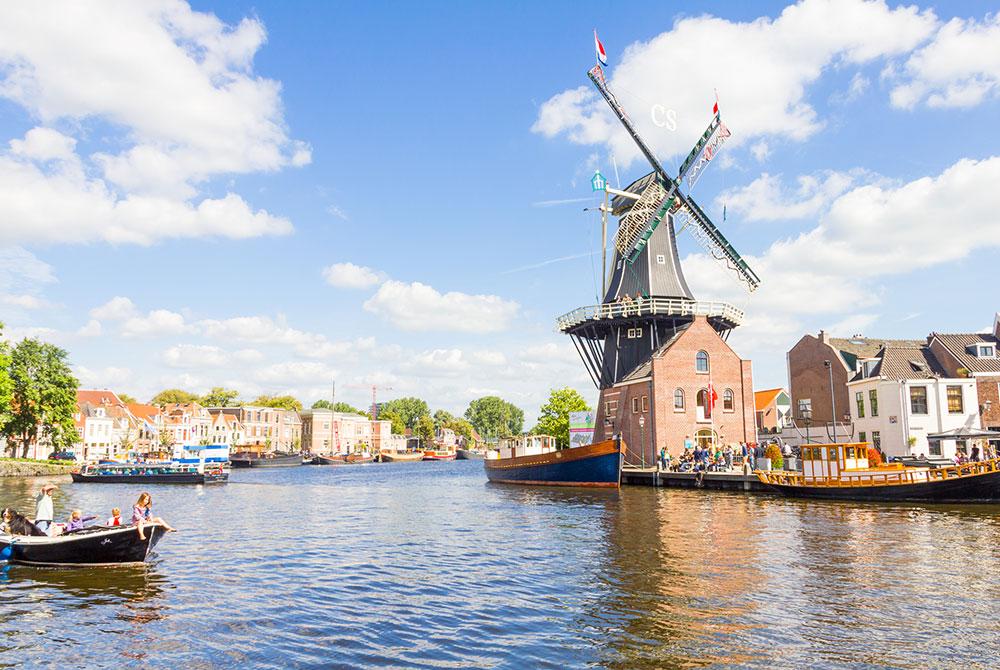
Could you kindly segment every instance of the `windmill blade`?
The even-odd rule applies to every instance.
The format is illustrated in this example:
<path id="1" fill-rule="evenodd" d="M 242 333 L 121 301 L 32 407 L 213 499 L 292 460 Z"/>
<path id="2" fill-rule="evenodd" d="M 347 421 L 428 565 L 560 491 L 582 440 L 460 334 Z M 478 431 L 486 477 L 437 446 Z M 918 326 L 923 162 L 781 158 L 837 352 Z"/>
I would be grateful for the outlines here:
<path id="1" fill-rule="evenodd" d="M 622 246 L 619 250 L 629 263 L 635 260 L 666 212 L 679 207 L 689 221 L 692 234 L 713 257 L 722 260 L 744 281 L 751 292 L 759 286 L 760 279 L 691 197 L 682 195 L 678 183 L 687 175 L 692 185 L 730 133 L 721 121 L 720 115 L 716 114 L 709 126 L 683 164 L 677 180 L 669 175 L 643 140 L 619 102 L 607 85 L 603 70 L 599 64 L 587 72 L 588 76 L 617 116 L 655 172 L 657 178 L 650 181 L 658 184 L 660 191 L 651 192 L 648 201 L 633 220 L 629 220 L 625 231 L 619 230 Z M 654 211 L 650 203 L 662 193 L 660 204 Z M 642 192 L 644 198 L 649 190 L 649 186 Z"/>

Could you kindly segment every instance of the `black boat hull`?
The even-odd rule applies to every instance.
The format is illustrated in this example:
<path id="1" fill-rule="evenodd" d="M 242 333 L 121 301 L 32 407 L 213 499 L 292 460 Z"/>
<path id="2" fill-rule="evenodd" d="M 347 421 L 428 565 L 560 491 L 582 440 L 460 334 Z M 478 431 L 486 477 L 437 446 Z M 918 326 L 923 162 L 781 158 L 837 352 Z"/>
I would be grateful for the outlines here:
<path id="1" fill-rule="evenodd" d="M 208 473 L 204 474 L 195 472 L 187 473 L 164 473 L 147 475 L 107 474 L 86 474 L 73 472 L 71 476 L 74 483 L 118 483 L 141 484 L 147 483 L 168 484 L 192 484 L 225 483 L 228 479 L 228 473 L 212 474 Z"/>
<path id="2" fill-rule="evenodd" d="M 93 527 L 79 532 L 53 537 L 0 536 L 0 551 L 11 548 L 10 562 L 28 565 L 51 566 L 76 566 L 85 567 L 136 564 L 144 562 L 165 531 L 161 525 L 146 525 L 145 530 L 145 539 L 140 539 L 134 525 L 115 528 Z"/>
<path id="3" fill-rule="evenodd" d="M 841 487 L 776 484 L 768 483 L 769 487 L 791 497 L 834 500 L 849 500 L 869 502 L 922 502 L 945 503 L 993 503 L 1000 502 L 1000 472 L 990 472 L 982 474 L 909 484 Z"/>
<path id="4" fill-rule="evenodd" d="M 473 450 L 463 449 L 456 449 L 456 456 L 457 460 L 481 460 L 485 458 L 485 455 L 481 452 Z"/>
<path id="5" fill-rule="evenodd" d="M 272 457 L 267 457 L 251 456 L 244 454 L 236 454 L 230 456 L 230 464 L 234 468 L 287 467 L 303 465 L 301 454 L 284 454 Z"/>

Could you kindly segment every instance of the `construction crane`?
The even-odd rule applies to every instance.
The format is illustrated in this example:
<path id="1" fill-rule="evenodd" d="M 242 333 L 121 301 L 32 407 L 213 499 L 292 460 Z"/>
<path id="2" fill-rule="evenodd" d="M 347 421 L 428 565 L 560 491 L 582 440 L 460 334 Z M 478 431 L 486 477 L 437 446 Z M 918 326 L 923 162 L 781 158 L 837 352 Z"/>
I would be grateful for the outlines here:
<path id="1" fill-rule="evenodd" d="M 372 421 L 377 420 L 377 391 L 390 391 L 394 388 L 390 386 L 381 386 L 374 384 L 348 384 L 347 387 L 352 388 L 363 388 L 371 390 L 371 405 L 370 409 Z"/>

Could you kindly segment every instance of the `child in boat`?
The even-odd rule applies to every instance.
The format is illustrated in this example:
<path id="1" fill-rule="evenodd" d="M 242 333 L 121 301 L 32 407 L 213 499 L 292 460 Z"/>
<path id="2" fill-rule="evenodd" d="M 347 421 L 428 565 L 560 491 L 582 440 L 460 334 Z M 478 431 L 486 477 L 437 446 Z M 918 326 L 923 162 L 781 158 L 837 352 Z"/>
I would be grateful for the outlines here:
<path id="1" fill-rule="evenodd" d="M 80 530 L 84 528 L 87 522 L 96 519 L 96 515 L 91 515 L 83 516 L 81 510 L 76 509 L 71 512 L 70 518 L 64 529 L 64 533 L 68 533 Z"/>
<path id="2" fill-rule="evenodd" d="M 151 495 L 147 492 L 142 492 L 133 508 L 132 523 L 136 525 L 140 539 L 145 540 L 144 528 L 144 524 L 160 524 L 169 532 L 173 532 L 176 530 L 170 526 L 161 517 L 153 517 L 151 514 Z"/>
<path id="3" fill-rule="evenodd" d="M 106 525 L 109 526 L 119 526 L 123 525 L 121 517 L 121 512 L 120 508 L 116 507 L 111 510 L 112 516 L 107 520 Z"/>

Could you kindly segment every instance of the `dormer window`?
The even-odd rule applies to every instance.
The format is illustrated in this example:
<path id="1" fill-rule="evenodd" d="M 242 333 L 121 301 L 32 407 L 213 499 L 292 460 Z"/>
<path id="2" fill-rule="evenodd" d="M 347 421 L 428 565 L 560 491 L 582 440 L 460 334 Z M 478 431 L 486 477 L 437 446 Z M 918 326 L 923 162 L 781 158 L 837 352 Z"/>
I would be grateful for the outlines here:
<path id="1" fill-rule="evenodd" d="M 923 362 L 915 360 L 909 360 L 908 362 L 915 373 L 916 372 L 926 372 L 926 366 Z"/>
<path id="2" fill-rule="evenodd" d="M 978 344 L 973 346 L 974 354 L 977 358 L 989 358 L 991 359 L 996 357 L 996 347 L 992 344 Z"/>
<path id="3" fill-rule="evenodd" d="M 865 378 L 871 377 L 878 363 L 878 359 L 869 359 L 861 362 L 861 368 L 862 376 Z"/>

